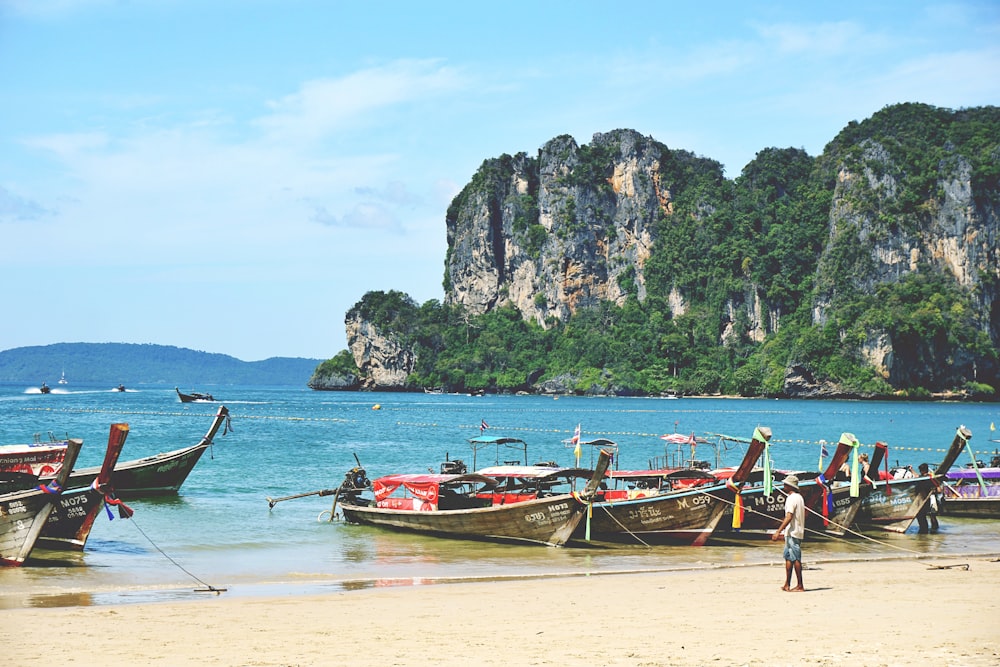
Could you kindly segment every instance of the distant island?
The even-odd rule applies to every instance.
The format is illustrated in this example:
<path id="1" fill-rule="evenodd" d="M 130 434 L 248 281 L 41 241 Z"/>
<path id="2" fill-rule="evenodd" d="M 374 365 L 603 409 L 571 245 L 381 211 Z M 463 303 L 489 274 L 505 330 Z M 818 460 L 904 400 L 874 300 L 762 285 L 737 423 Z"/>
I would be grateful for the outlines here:
<path id="1" fill-rule="evenodd" d="M 313 359 L 276 357 L 250 363 L 227 355 L 162 345 L 118 343 L 59 343 L 50 345 L 23 347 L 0 351 L 0 382 L 56 385 L 63 376 L 69 384 L 101 384 L 113 386 L 164 385 L 188 387 L 203 387 L 209 385 L 230 385 L 305 386 L 321 360 Z"/>

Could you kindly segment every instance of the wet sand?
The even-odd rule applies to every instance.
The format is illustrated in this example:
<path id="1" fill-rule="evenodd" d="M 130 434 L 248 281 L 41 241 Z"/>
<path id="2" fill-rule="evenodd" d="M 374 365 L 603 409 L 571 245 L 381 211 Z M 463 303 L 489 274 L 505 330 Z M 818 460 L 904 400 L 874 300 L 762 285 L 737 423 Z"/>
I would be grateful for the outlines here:
<path id="1" fill-rule="evenodd" d="M 630 665 L 887 665 L 935 664 L 974 667 L 1000 664 L 1000 562 L 995 555 L 812 562 L 806 556 L 805 592 L 783 592 L 784 569 L 774 564 L 649 573 L 611 574 L 429 584 L 416 580 L 397 580 L 319 595 L 288 595 L 271 590 L 268 596 L 199 594 L 194 600 L 85 607 L 33 608 L 0 610 L 0 643 L 5 667 L 36 665 L 40 659 L 67 664 L 220 665 Z"/>

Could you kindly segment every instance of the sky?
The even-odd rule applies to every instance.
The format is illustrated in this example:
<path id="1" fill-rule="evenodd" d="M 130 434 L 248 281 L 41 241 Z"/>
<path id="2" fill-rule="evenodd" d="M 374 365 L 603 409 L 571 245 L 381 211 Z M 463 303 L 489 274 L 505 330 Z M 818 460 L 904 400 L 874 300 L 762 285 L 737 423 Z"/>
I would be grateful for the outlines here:
<path id="1" fill-rule="evenodd" d="M 247 361 L 276 357 L 330 358 L 346 347 L 344 314 L 370 290 L 402 290 L 419 303 L 443 298 L 447 206 L 486 158 L 539 150 L 549 139 L 568 134 L 584 145 L 597 133 L 626 127 L 678 149 L 720 161 L 731 179 L 765 147 L 795 147 L 817 156 L 842 128 L 896 102 L 920 102 L 953 109 L 1000 104 L 1000 4 L 994 0 L 955 2 L 837 2 L 521 1 L 490 2 L 287 0 L 0 0 L 0 350 L 64 342 L 152 343 L 225 354 Z"/>

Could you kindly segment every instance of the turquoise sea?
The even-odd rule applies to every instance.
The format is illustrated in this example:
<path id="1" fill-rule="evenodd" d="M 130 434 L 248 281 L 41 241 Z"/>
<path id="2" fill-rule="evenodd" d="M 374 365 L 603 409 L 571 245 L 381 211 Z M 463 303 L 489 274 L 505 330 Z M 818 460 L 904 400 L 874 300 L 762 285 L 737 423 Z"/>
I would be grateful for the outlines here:
<path id="1" fill-rule="evenodd" d="M 136 512 L 133 520 L 99 518 L 84 553 L 35 552 L 28 567 L 0 569 L 0 607 L 92 605 L 189 599 L 214 595 L 196 589 L 226 589 L 225 596 L 280 595 L 469 579 L 674 569 L 780 562 L 780 547 L 771 543 L 700 547 L 549 548 L 433 539 L 317 520 L 331 505 L 331 498 L 312 496 L 268 506 L 267 498 L 336 487 L 358 458 L 372 478 L 391 472 L 437 471 L 445 457 L 473 462 L 469 442 L 486 422 L 488 434 L 520 437 L 528 443 L 529 460 L 573 464 L 573 450 L 565 444 L 579 424 L 583 441 L 605 437 L 618 443 L 620 468 L 647 468 L 651 459 L 677 453 L 659 437 L 669 433 L 719 433 L 748 438 L 759 424 L 773 429 L 772 459 L 779 469 L 817 469 L 822 441 L 835 443 L 843 431 L 852 432 L 869 449 L 876 441 L 887 442 L 890 463 L 937 462 L 960 424 L 971 429 L 977 458 L 985 460 L 999 446 L 990 425 L 1000 423 L 1000 404 L 822 401 L 708 398 L 659 399 L 314 392 L 302 387 L 182 387 L 182 391 L 209 391 L 231 410 L 233 431 L 217 438 L 176 497 L 128 502 Z M 80 466 L 100 463 L 111 422 L 130 424 L 123 461 L 195 444 L 209 427 L 216 404 L 180 404 L 173 387 L 137 387 L 122 393 L 103 386 L 61 385 L 45 396 L 34 387 L 0 384 L 0 444 L 16 444 L 50 436 L 84 438 Z M 944 517 L 937 535 L 883 535 L 839 541 L 807 541 L 806 559 L 928 556 L 943 559 L 1000 552 L 1000 532 L 990 523 Z M 480 450 L 477 468 L 518 455 Z M 741 450 L 723 451 L 722 465 L 739 463 Z M 714 450 L 704 447 L 697 456 L 714 462 Z"/>

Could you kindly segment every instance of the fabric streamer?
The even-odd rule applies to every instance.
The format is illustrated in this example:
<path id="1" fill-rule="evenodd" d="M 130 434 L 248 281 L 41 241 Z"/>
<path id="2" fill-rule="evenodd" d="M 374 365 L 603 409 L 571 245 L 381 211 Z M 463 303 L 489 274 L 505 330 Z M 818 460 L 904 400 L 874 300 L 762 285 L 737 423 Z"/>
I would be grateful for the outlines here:
<path id="1" fill-rule="evenodd" d="M 762 437 L 758 439 L 765 441 L 763 457 L 764 471 L 764 493 L 765 497 L 772 495 L 773 491 L 773 484 L 771 458 L 769 451 L 769 443 Z"/>
<path id="2" fill-rule="evenodd" d="M 105 502 L 105 507 L 109 520 L 113 521 L 114 517 L 110 506 L 117 506 L 118 508 L 119 518 L 126 519 L 131 518 L 134 513 L 132 509 L 112 494 L 109 494 L 104 497 Z"/>
<path id="3" fill-rule="evenodd" d="M 734 492 L 734 499 L 732 525 L 732 529 L 740 529 L 744 518 L 744 507 L 739 486 L 734 483 L 731 478 L 726 480 L 726 487 Z"/>
<path id="4" fill-rule="evenodd" d="M 63 489 L 57 480 L 53 480 L 47 485 L 40 485 L 36 486 L 36 489 L 41 491 L 46 494 L 55 495 L 60 495 Z"/>
<path id="5" fill-rule="evenodd" d="M 859 453 L 860 443 L 856 438 L 852 442 L 848 443 L 852 448 L 851 479 L 850 497 L 855 498 L 860 497 L 860 468 Z"/>
<path id="6" fill-rule="evenodd" d="M 987 492 L 986 484 L 978 466 L 974 453 L 968 440 L 965 440 L 965 447 L 970 456 L 972 462 L 971 466 L 975 472 L 980 488 L 982 494 L 986 496 Z"/>

